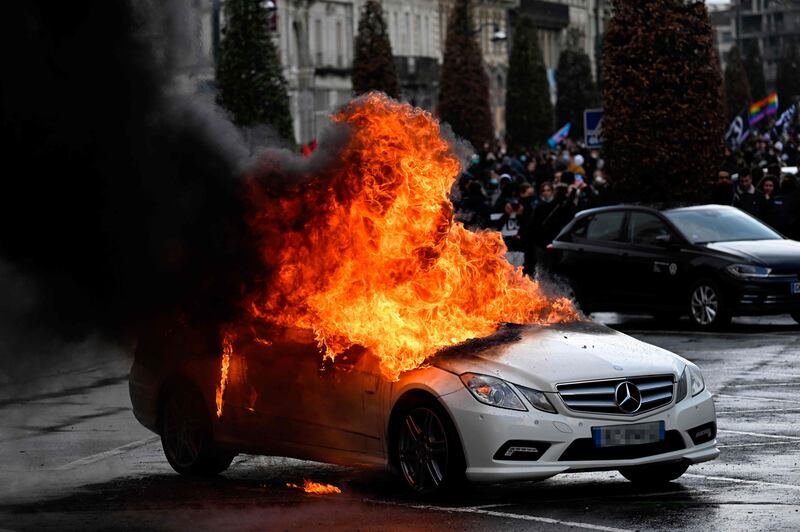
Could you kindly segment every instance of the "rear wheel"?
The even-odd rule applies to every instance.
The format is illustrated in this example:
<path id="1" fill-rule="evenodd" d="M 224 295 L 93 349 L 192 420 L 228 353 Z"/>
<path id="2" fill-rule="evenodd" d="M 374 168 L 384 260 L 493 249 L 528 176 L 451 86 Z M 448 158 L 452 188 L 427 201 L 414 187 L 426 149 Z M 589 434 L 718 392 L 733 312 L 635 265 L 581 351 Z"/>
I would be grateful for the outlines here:
<path id="1" fill-rule="evenodd" d="M 638 466 L 620 469 L 619 472 L 628 480 L 635 483 L 645 485 L 655 485 L 664 484 L 677 479 L 685 473 L 688 468 L 688 464 L 681 462 L 666 463 Z"/>
<path id="2" fill-rule="evenodd" d="M 167 460 L 176 472 L 185 475 L 213 476 L 227 469 L 236 454 L 216 449 L 213 443 L 211 419 L 199 392 L 187 387 L 181 387 L 169 394 L 163 405 L 160 422 L 162 446 Z"/>
<path id="3" fill-rule="evenodd" d="M 400 476 L 408 488 L 421 495 L 432 496 L 450 492 L 465 484 L 465 462 L 460 442 L 455 427 L 444 409 L 432 399 L 413 399 L 404 405 L 397 415 L 393 432 L 394 438 L 394 463 Z"/>
<path id="4" fill-rule="evenodd" d="M 727 302 L 718 283 L 711 279 L 701 279 L 693 284 L 689 292 L 688 308 L 690 321 L 696 328 L 709 330 L 721 328 L 729 324 L 732 317 L 731 313 L 726 307 Z"/>

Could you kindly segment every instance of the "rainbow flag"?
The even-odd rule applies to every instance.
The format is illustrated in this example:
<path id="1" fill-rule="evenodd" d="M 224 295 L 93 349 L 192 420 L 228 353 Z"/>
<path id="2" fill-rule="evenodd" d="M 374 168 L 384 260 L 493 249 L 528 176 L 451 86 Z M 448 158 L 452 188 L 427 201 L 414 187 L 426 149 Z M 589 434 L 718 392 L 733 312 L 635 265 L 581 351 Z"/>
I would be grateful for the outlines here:
<path id="1" fill-rule="evenodd" d="M 571 122 L 568 122 L 561 128 L 555 133 L 551 136 L 547 142 L 550 147 L 554 148 L 561 142 L 568 137 L 571 126 Z"/>
<path id="2" fill-rule="evenodd" d="M 776 92 L 774 92 L 767 97 L 755 103 L 751 104 L 749 111 L 749 121 L 750 125 L 756 124 L 766 116 L 776 114 L 778 110 L 778 96 Z"/>

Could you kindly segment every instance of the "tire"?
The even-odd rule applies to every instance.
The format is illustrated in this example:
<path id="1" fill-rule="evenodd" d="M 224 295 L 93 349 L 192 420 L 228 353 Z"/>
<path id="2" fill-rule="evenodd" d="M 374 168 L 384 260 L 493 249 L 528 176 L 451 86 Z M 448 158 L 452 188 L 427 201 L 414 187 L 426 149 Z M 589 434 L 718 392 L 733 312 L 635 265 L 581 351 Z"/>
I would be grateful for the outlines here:
<path id="1" fill-rule="evenodd" d="M 636 484 L 656 486 L 670 482 L 677 479 L 687 471 L 689 465 L 684 462 L 670 462 L 641 466 L 637 466 L 620 469 L 619 472 L 628 480 Z"/>
<path id="2" fill-rule="evenodd" d="M 695 328 L 703 330 L 713 330 L 723 328 L 730 323 L 732 315 L 726 307 L 727 300 L 718 283 L 709 277 L 695 281 L 689 291 L 687 306 L 690 321 Z"/>
<path id="3" fill-rule="evenodd" d="M 432 398 L 415 397 L 403 403 L 396 413 L 392 435 L 392 461 L 398 475 L 406 487 L 416 494 L 428 498 L 454 493 L 467 485 L 465 474 L 466 465 L 460 439 L 452 421 L 442 406 Z"/>
<path id="4" fill-rule="evenodd" d="M 214 476 L 227 469 L 236 455 L 233 453 L 219 450 L 214 446 L 210 414 L 204 404 L 201 394 L 193 388 L 182 386 L 168 395 L 162 406 L 159 424 L 163 451 L 168 461 L 174 470 L 182 475 L 197 476 Z"/>
<path id="5" fill-rule="evenodd" d="M 800 324 L 800 311 L 796 312 L 791 313 L 791 317 L 795 320 L 796 323 Z"/>

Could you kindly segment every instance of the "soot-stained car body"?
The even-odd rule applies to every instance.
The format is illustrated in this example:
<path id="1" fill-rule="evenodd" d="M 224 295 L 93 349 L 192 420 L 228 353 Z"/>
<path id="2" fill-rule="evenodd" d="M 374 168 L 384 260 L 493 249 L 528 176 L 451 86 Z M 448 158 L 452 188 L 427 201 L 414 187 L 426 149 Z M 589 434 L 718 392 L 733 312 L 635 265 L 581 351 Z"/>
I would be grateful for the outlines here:
<path id="1" fill-rule="evenodd" d="M 688 315 L 693 325 L 703 330 L 728 324 L 733 316 L 789 313 L 800 323 L 800 243 L 784 237 L 751 216 L 730 206 L 710 205 L 659 210 L 641 206 L 620 205 L 583 211 L 558 235 L 548 249 L 554 274 L 568 282 L 584 311 L 647 312 L 670 319 Z"/>
<path id="2" fill-rule="evenodd" d="M 129 381 L 134 414 L 144 425 L 160 434 L 167 458 L 176 471 L 187 474 L 215 474 L 227 468 L 236 453 L 276 455 L 363 467 L 391 468 L 413 489 L 426 495 L 454 487 L 466 479 L 481 482 L 540 479 L 568 471 L 620 470 L 629 480 L 658 483 L 678 478 L 690 465 L 717 457 L 715 409 L 698 368 L 683 358 L 592 322 L 544 326 L 503 325 L 494 335 L 443 350 L 418 369 L 403 373 L 395 382 L 381 376 L 377 359 L 365 349 L 351 349 L 332 364 L 325 363 L 309 331 L 284 329 L 257 330 L 240 337 L 233 347 L 221 416 L 217 417 L 215 392 L 220 380 L 219 341 L 182 326 L 141 340 Z"/>

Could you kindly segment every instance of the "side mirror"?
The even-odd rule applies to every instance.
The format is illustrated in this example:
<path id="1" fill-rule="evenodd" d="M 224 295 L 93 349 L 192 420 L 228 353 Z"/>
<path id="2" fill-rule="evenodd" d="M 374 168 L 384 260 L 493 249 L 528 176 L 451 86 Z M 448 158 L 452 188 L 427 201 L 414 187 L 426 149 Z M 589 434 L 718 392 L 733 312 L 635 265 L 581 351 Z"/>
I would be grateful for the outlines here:
<path id="1" fill-rule="evenodd" d="M 677 249 L 680 247 L 680 243 L 670 234 L 665 234 L 663 235 L 659 235 L 655 237 L 655 240 L 659 246 L 663 247 L 667 249 Z"/>

